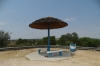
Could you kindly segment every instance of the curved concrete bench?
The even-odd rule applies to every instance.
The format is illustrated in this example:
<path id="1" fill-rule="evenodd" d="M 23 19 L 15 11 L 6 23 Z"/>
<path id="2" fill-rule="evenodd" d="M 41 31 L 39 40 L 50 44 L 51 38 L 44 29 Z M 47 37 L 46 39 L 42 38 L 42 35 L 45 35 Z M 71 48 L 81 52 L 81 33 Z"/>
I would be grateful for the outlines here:
<path id="1" fill-rule="evenodd" d="M 56 51 L 47 51 L 47 52 L 49 55 L 49 57 L 52 57 L 52 53 L 54 53 L 59 52 L 59 56 L 62 56 L 62 51 L 64 50 L 58 50 Z"/>

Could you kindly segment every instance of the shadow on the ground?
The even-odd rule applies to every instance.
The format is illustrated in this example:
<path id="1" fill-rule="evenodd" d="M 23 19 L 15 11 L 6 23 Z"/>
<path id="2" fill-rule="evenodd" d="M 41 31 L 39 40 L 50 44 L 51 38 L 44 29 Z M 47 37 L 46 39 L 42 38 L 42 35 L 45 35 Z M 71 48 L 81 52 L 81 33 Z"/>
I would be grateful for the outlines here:
<path id="1" fill-rule="evenodd" d="M 75 55 L 75 53 L 71 52 L 71 56 L 74 57 Z"/>

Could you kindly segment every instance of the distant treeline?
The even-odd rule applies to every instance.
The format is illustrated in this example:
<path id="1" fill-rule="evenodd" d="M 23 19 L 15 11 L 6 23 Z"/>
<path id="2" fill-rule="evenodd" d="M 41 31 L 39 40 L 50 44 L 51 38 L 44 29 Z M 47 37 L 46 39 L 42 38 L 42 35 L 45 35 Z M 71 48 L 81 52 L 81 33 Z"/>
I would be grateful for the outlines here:
<path id="1" fill-rule="evenodd" d="M 77 46 L 90 47 L 100 47 L 100 39 L 94 38 L 85 37 L 79 38 L 77 33 L 75 32 L 71 33 L 68 33 L 64 35 L 61 35 L 61 36 L 58 40 L 54 37 L 56 36 L 50 36 L 50 45 L 64 45 L 68 46 L 73 43 L 77 45 Z M 9 32 L 5 32 L 0 30 L 0 47 L 12 47 L 23 46 L 27 46 L 42 45 L 47 45 L 48 43 L 48 37 L 44 37 L 41 39 L 36 40 L 38 39 L 30 39 L 32 40 L 27 39 L 23 39 L 19 38 L 18 40 L 14 41 L 10 41 L 10 36 Z"/>

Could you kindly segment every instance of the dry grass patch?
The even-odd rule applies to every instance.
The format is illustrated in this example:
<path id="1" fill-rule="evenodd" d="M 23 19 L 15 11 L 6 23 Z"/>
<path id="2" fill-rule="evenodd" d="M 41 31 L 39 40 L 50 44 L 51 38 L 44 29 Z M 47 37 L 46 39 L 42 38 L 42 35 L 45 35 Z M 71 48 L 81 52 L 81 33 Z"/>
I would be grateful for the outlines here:
<path id="1" fill-rule="evenodd" d="M 1 51 L 0 54 L 0 61 L 3 60 L 7 59 L 6 60 L 8 59 L 15 58 L 24 58 L 26 54 L 30 53 L 34 51 L 36 51 L 36 49 L 25 49 L 21 50 L 17 50 L 5 51 Z"/>
<path id="2" fill-rule="evenodd" d="M 28 59 L 24 56 L 34 51 L 38 52 L 37 51 L 37 49 L 25 49 L 23 50 L 19 50 L 5 51 L 1 51 L 0 54 L 0 66 L 41 66 L 39 65 L 44 66 L 48 66 L 46 65 L 52 66 L 56 66 L 54 65 L 59 66 L 66 66 L 64 65 L 73 66 L 100 66 L 100 52 L 96 51 L 84 50 L 77 50 L 76 52 L 72 53 L 72 58 L 70 58 L 58 61 L 53 62 L 45 61 L 34 61 L 26 60 Z M 51 48 L 51 50 L 58 50 L 61 48 Z M 65 51 L 70 51 L 67 49 L 62 49 Z"/>

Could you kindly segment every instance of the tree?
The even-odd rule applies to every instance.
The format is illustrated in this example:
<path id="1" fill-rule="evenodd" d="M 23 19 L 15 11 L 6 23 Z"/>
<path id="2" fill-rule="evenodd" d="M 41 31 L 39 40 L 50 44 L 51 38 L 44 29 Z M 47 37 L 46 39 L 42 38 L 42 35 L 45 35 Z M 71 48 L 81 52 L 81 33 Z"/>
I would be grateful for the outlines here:
<path id="1" fill-rule="evenodd" d="M 66 45 L 69 46 L 71 46 L 69 45 L 73 42 L 72 41 L 68 41 L 70 40 L 66 41 Z"/>
<path id="2" fill-rule="evenodd" d="M 100 39 L 98 39 L 98 47 L 100 47 Z"/>
<path id="3" fill-rule="evenodd" d="M 1 30 L 0 31 L 0 47 L 6 47 L 10 38 L 10 33 L 9 32 L 5 32 Z"/>
<path id="4" fill-rule="evenodd" d="M 66 35 L 65 42 L 66 40 L 65 44 L 69 46 L 72 42 L 73 43 L 76 44 L 74 43 L 78 44 L 79 43 L 78 40 L 78 34 L 75 32 L 71 33 L 67 33 Z"/>
<path id="5" fill-rule="evenodd" d="M 56 40 L 55 36 L 50 36 L 50 45 L 56 45 Z"/>
<path id="6" fill-rule="evenodd" d="M 23 47 L 24 46 L 28 46 L 32 45 L 27 39 L 23 39 L 22 42 Z"/>
<path id="7" fill-rule="evenodd" d="M 66 36 L 66 45 L 68 45 L 69 46 L 72 42 L 73 44 L 72 39 L 72 34 L 71 33 L 67 33 Z"/>
<path id="8" fill-rule="evenodd" d="M 43 37 L 43 45 L 47 45 L 48 43 L 48 37 Z"/>
<path id="9" fill-rule="evenodd" d="M 58 41 L 58 44 L 61 45 L 66 45 L 66 35 L 61 35 L 61 36 Z"/>
<path id="10" fill-rule="evenodd" d="M 30 45 L 35 45 L 36 41 L 34 38 L 33 40 L 29 40 L 28 43 Z"/>
<path id="11" fill-rule="evenodd" d="M 43 40 L 39 40 L 37 43 L 37 45 L 44 45 Z"/>
<path id="12" fill-rule="evenodd" d="M 72 34 L 68 33 L 66 35 L 66 40 L 68 41 L 72 41 Z"/>
<path id="13" fill-rule="evenodd" d="M 20 37 L 16 42 L 17 46 L 22 46 L 23 42 L 23 41 Z"/>
<path id="14" fill-rule="evenodd" d="M 48 37 L 43 37 L 43 39 L 42 39 L 38 41 L 37 40 L 37 45 L 48 45 Z M 56 40 L 55 36 L 50 36 L 50 45 L 56 45 Z"/>
<path id="15" fill-rule="evenodd" d="M 73 32 L 72 35 L 72 40 L 74 44 L 77 43 L 78 43 L 78 34 L 75 32 Z"/>
<path id="16" fill-rule="evenodd" d="M 87 37 L 82 37 L 84 38 L 79 38 L 79 39 L 81 42 L 81 46 L 90 47 L 98 47 L 99 45 L 99 39 L 95 39 Z"/>

